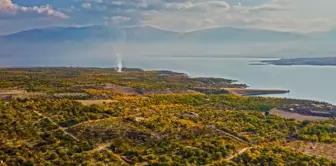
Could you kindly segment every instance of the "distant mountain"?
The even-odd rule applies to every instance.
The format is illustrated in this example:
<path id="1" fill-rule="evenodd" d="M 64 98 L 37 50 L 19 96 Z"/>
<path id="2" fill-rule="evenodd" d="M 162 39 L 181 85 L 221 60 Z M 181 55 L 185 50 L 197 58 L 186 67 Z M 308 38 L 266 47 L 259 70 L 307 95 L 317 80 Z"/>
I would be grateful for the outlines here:
<path id="1" fill-rule="evenodd" d="M 208 29 L 190 32 L 185 34 L 184 39 L 190 41 L 209 41 L 213 42 L 230 41 L 243 41 L 241 42 L 248 41 L 286 41 L 301 40 L 308 39 L 308 37 L 303 35 L 292 33 L 267 30 L 259 29 L 241 29 L 229 27 L 222 27 L 218 28 Z"/>
<path id="2" fill-rule="evenodd" d="M 229 42 L 233 41 L 246 42 L 262 41 L 266 42 L 273 41 L 282 41 L 305 40 L 310 38 L 303 35 L 293 33 L 281 32 L 258 29 L 242 29 L 226 27 L 200 30 L 186 33 L 180 33 L 158 29 L 149 26 L 139 27 L 120 28 L 104 26 L 90 26 L 88 27 L 83 27 L 79 28 L 73 27 L 62 27 L 39 29 L 24 31 L 13 34 L 0 37 L 0 41 L 13 42 L 52 42 L 75 41 L 106 41 L 129 42 L 197 42 L 195 43 L 204 42 Z"/>
<path id="3" fill-rule="evenodd" d="M 122 29 L 122 33 L 124 33 L 125 40 L 128 41 L 135 41 L 139 42 L 150 41 L 159 41 L 159 42 L 176 40 L 179 33 L 171 31 L 164 30 L 148 26 L 143 26 L 145 27 L 138 27 L 126 28 Z"/>
<path id="4" fill-rule="evenodd" d="M 81 28 L 73 27 L 59 27 L 53 28 L 37 29 L 25 31 L 20 32 L 0 37 L 0 41 L 27 42 L 52 42 L 75 41 L 111 41 L 124 42 L 147 41 L 166 41 L 174 39 L 179 34 L 175 32 L 166 31 L 147 26 L 143 27 L 122 28 L 103 26 L 91 26 L 87 27 L 79 27 Z"/>
<path id="5" fill-rule="evenodd" d="M 105 27 L 95 26 L 91 26 L 93 27 L 74 28 L 76 27 L 60 27 L 40 29 L 36 29 L 19 32 L 17 33 L 4 36 L 1 38 L 2 40 L 11 41 L 34 42 L 59 41 L 78 41 L 86 39 L 95 40 L 95 39 L 114 38 L 118 38 L 119 35 L 117 29 L 109 29 Z"/>
<path id="6" fill-rule="evenodd" d="M 333 40 L 331 41 L 336 41 L 336 30 L 332 30 L 332 31 L 321 32 L 317 33 L 314 33 L 310 36 L 312 36 L 317 40 L 329 41 Z"/>

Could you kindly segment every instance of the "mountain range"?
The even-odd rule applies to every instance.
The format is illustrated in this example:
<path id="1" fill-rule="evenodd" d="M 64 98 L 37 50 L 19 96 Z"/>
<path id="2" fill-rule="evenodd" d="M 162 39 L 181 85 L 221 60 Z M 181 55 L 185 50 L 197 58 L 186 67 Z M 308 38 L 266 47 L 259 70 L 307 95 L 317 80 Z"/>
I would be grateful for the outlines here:
<path id="1" fill-rule="evenodd" d="M 336 39 L 336 31 L 320 33 L 314 35 L 283 32 L 260 29 L 242 29 L 229 27 L 225 27 L 206 29 L 183 33 L 164 30 L 148 26 L 123 28 L 104 26 L 89 26 L 87 27 L 57 27 L 41 29 L 36 29 L 24 31 L 8 35 L 0 36 L 0 41 L 9 42 L 59 42 L 72 41 L 76 42 L 81 41 L 95 42 L 100 41 L 125 42 L 197 42 L 195 43 L 204 42 L 258 42 L 287 41 L 293 41 L 321 39 L 332 39 Z"/>

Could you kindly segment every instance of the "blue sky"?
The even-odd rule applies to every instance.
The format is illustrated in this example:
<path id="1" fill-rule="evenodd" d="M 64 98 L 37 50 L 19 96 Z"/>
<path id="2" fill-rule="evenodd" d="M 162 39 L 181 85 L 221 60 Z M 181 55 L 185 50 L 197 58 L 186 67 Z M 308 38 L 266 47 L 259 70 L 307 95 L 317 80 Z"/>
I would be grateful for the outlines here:
<path id="1" fill-rule="evenodd" d="M 336 0 L 229 0 L 0 0 L 0 34 L 6 34 L 28 29 L 58 26 L 77 26 L 100 25 L 136 26 L 145 25 L 149 25 L 165 29 L 177 31 L 186 31 L 223 26 L 227 26 L 249 28 L 259 28 L 286 31 L 304 32 L 311 31 L 318 31 L 335 29 L 336 25 L 336 11 L 334 7 L 336 4 Z"/>

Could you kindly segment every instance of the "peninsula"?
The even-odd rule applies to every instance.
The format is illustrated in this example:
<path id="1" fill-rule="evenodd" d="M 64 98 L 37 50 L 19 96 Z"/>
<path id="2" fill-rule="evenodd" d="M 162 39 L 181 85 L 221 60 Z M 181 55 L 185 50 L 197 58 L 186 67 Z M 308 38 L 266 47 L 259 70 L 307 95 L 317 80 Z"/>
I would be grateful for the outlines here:
<path id="1" fill-rule="evenodd" d="M 273 60 L 269 60 L 261 61 L 261 64 L 265 64 L 282 65 L 304 65 L 321 66 L 336 66 L 336 57 L 325 57 L 323 58 L 301 58 L 285 59 Z"/>

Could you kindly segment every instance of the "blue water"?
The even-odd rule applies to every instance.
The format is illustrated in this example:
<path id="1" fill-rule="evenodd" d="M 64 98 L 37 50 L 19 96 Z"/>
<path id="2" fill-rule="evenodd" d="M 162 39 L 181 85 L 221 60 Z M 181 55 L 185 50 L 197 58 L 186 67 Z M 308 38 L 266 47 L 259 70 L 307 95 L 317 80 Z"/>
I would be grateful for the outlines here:
<path id="1" fill-rule="evenodd" d="M 292 98 L 306 99 L 329 102 L 336 105 L 336 67 L 308 66 L 286 66 L 264 65 L 249 65 L 253 61 L 258 61 L 263 59 L 243 58 L 174 58 L 170 57 L 164 58 L 158 58 L 148 57 L 146 58 L 138 58 L 125 61 L 127 66 L 136 67 L 150 70 L 153 69 L 164 69 L 188 73 L 190 76 L 197 77 L 203 76 L 210 77 L 219 77 L 239 80 L 240 83 L 246 83 L 252 88 L 260 88 L 281 89 L 290 90 L 290 94 L 278 95 L 274 95 L 272 96 Z"/>

